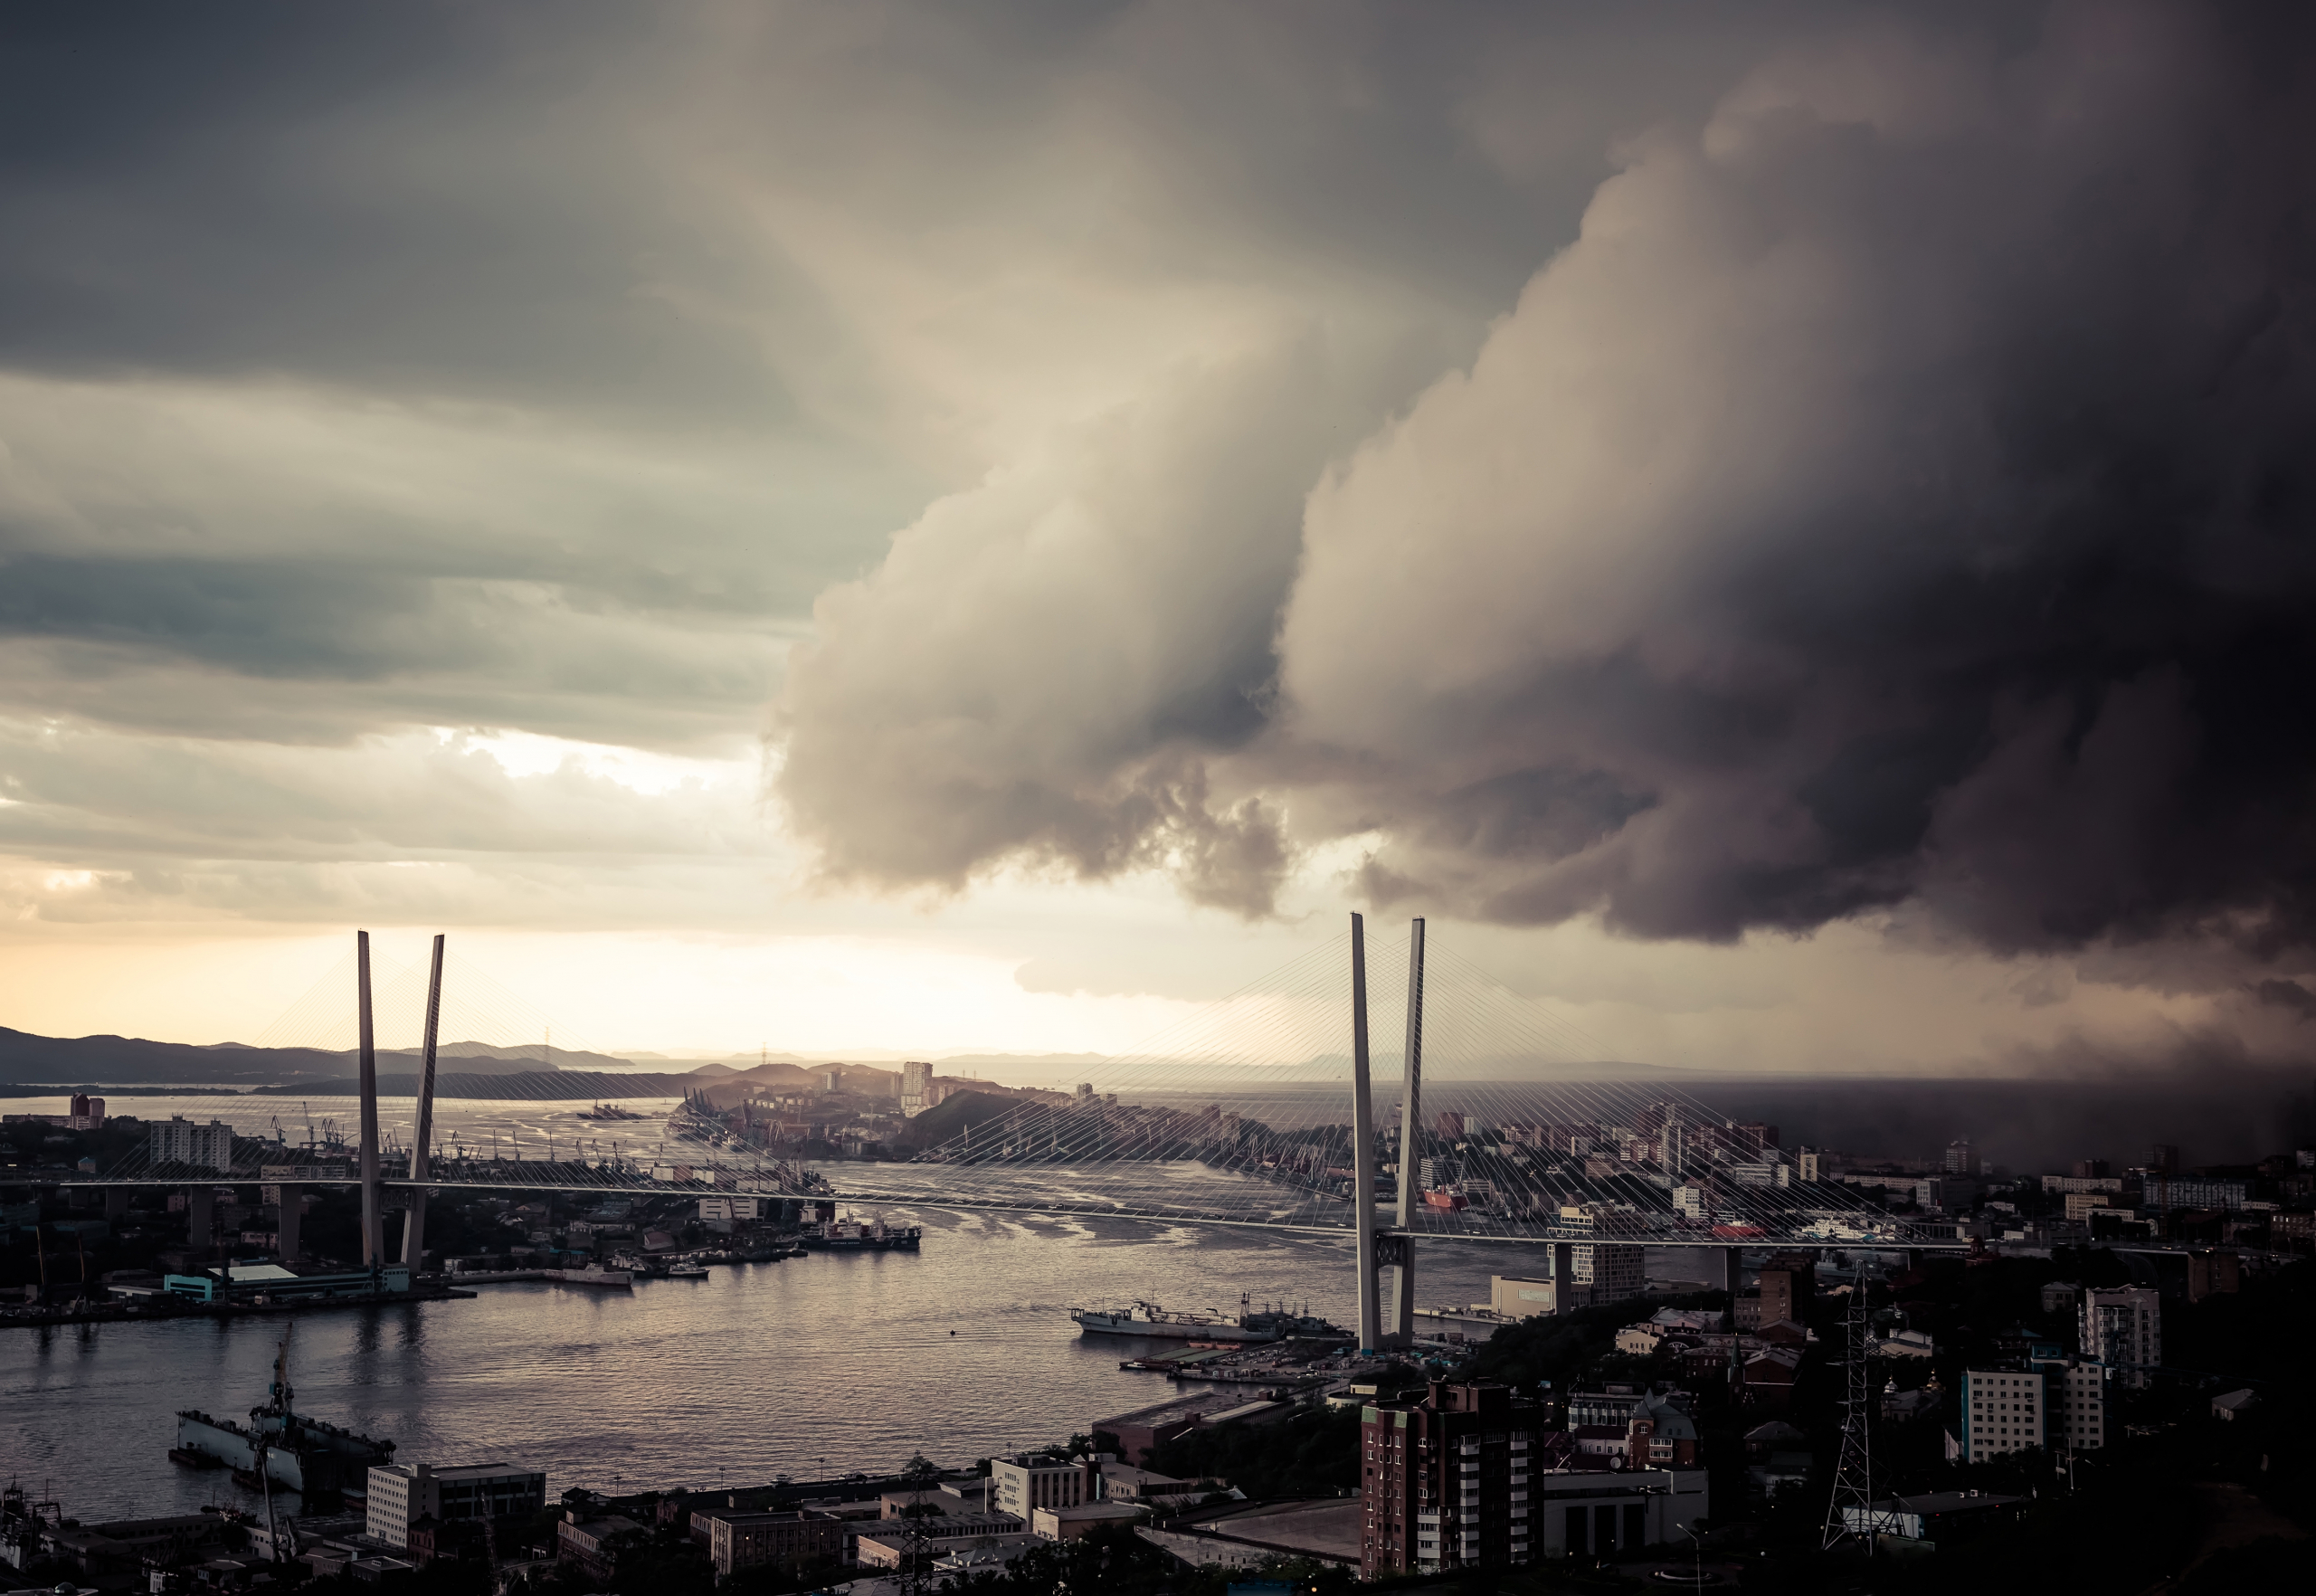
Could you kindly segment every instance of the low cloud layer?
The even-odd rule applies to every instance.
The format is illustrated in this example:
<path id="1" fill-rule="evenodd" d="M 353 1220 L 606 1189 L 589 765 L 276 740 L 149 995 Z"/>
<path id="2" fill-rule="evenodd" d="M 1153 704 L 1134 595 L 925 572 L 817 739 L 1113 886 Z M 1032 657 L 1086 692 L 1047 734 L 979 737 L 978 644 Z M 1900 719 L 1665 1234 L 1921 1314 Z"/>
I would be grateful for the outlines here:
<path id="1" fill-rule="evenodd" d="M 1826 27 L 1734 78 L 1711 114 L 1632 137 L 1571 242 L 1539 269 L 1471 360 L 1361 438 L 1301 429 L 1326 381 L 1252 446 L 1225 402 L 1196 404 L 1214 436 L 1134 413 L 1075 445 L 1026 497 L 992 487 L 936 504 L 873 579 L 826 599 L 783 707 L 793 733 L 782 793 L 843 871 L 944 887 L 1021 859 L 1096 878 L 1167 855 L 1195 900 L 1259 911 L 1286 858 L 1324 842 L 1362 838 L 1370 900 L 1523 925 L 1591 914 L 1639 936 L 1718 939 L 1890 911 L 1998 951 L 2213 937 L 2259 960 L 2306 949 L 2316 928 L 2316 739 L 2297 703 L 2316 663 L 2316 116 L 2308 30 L 2288 11 L 2057 6 L 2030 32 L 1891 22 Z M 1293 533 L 1274 508 L 1301 470 Z"/>

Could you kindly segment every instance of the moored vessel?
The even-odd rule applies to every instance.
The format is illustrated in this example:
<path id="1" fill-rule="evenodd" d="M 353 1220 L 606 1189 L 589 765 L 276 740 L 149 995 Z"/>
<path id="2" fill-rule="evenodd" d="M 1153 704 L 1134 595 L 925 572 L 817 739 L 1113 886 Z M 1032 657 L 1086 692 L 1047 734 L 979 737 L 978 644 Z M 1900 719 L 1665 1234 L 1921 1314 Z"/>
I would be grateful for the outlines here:
<path id="1" fill-rule="evenodd" d="M 815 1225 L 805 1225 L 800 1235 L 801 1247 L 809 1250 L 859 1251 L 919 1250 L 922 1235 L 921 1227 L 888 1226 L 881 1217 L 867 1223 L 849 1215 Z"/>
<path id="2" fill-rule="evenodd" d="M 631 1271 L 623 1268 L 593 1267 L 579 1268 L 558 1268 L 539 1271 L 543 1278 L 563 1284 L 620 1289 L 631 1289 L 632 1277 Z"/>
<path id="3" fill-rule="evenodd" d="M 194 1467 L 227 1467 L 237 1480 L 256 1488 L 266 1479 L 313 1500 L 334 1495 L 365 1496 L 369 1468 L 392 1462 L 394 1445 L 295 1412 L 287 1372 L 287 1336 L 280 1346 L 267 1402 L 251 1410 L 247 1427 L 194 1409 L 178 1411 L 176 1443 L 168 1452 L 172 1459 Z M 184 1453 L 210 1458 L 209 1464 L 191 1463 Z"/>
<path id="4" fill-rule="evenodd" d="M 1293 1336 L 1335 1339 L 1345 1334 L 1322 1318 L 1267 1305 L 1262 1310 L 1253 1309 L 1249 1299 L 1242 1296 L 1241 1313 L 1234 1318 L 1220 1313 L 1168 1310 L 1153 1303 L 1138 1300 L 1125 1308 L 1073 1308 L 1070 1315 L 1084 1333 L 1130 1335 L 1149 1338 L 1221 1342 L 1272 1342 Z"/>

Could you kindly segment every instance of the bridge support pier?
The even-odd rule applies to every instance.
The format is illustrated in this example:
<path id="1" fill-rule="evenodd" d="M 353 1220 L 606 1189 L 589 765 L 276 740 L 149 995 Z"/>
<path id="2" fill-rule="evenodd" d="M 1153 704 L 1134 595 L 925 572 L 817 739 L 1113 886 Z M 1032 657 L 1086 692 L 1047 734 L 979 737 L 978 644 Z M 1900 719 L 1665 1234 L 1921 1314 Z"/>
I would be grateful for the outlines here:
<path id="1" fill-rule="evenodd" d="M 1573 1242 L 1556 1241 L 1552 1244 L 1552 1259 L 1553 1312 L 1557 1316 L 1565 1315 L 1571 1311 L 1574 1290 Z"/>
<path id="2" fill-rule="evenodd" d="M 1356 1278 L 1359 1348 L 1362 1354 L 1372 1354 L 1383 1347 L 1374 1193 L 1374 1152 L 1362 917 L 1355 912 L 1351 916 L 1353 1009 L 1353 1115 L 1352 1158 L 1353 1190 L 1352 1195 L 1357 1254 Z"/>
<path id="3" fill-rule="evenodd" d="M 303 1206 L 303 1187 L 290 1183 L 282 1183 L 278 1187 L 279 1200 L 277 1204 L 276 1250 L 284 1264 L 295 1262 L 302 1252 L 301 1230 Z"/>
<path id="4" fill-rule="evenodd" d="M 116 1221 L 125 1217 L 129 1211 L 133 1193 L 129 1188 L 118 1186 L 105 1188 L 104 1198 L 104 1213 L 108 1221 Z"/>
<path id="5" fill-rule="evenodd" d="M 214 1188 L 206 1183 L 186 1188 L 187 1240 L 190 1250 L 205 1256 L 214 1242 Z"/>
<path id="6" fill-rule="evenodd" d="M 1730 1312 L 1734 1315 L 1736 1299 L 1742 1286 L 1742 1248 L 1732 1247 L 1722 1249 L 1719 1258 L 1719 1278 L 1712 1283 L 1714 1288 L 1726 1292 L 1731 1299 Z"/>

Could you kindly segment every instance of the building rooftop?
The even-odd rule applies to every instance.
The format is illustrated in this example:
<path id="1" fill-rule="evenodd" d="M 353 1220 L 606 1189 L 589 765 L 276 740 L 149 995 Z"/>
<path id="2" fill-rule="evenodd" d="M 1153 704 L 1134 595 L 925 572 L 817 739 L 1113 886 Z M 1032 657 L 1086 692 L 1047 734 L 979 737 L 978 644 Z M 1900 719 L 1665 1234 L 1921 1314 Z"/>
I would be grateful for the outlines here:
<path id="1" fill-rule="evenodd" d="M 1244 1404 L 1239 1393 L 1230 1392 L 1210 1392 L 1182 1396 L 1097 1421 L 1093 1429 L 1106 1430 L 1121 1424 L 1154 1426 L 1185 1419 L 1203 1417 L 1228 1408 L 1256 1407 L 1268 1404 Z"/>

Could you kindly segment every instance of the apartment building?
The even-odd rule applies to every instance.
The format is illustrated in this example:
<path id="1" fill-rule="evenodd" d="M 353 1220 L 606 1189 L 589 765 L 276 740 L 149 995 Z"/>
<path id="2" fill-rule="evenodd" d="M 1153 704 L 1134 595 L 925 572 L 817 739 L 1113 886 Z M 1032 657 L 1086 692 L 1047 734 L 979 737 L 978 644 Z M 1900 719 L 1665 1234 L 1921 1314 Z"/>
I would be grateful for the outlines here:
<path id="1" fill-rule="evenodd" d="M 2109 1380 L 2135 1389 L 2149 1384 L 2149 1371 L 2161 1363 L 2160 1298 L 2152 1287 L 2090 1288 L 2083 1293 L 2079 1310 L 2079 1347 L 2084 1359 L 2106 1366 Z"/>
<path id="2" fill-rule="evenodd" d="M 1510 1388 L 1494 1383 L 1434 1381 L 1421 1401 L 1367 1404 L 1362 1410 L 1362 1578 L 1371 1580 L 1395 1572 L 1431 1572 L 1462 1566 L 1524 1563 L 1532 1559 L 1531 1466 L 1536 1439 L 1550 1427 L 1549 1410 L 1514 1396 Z"/>

